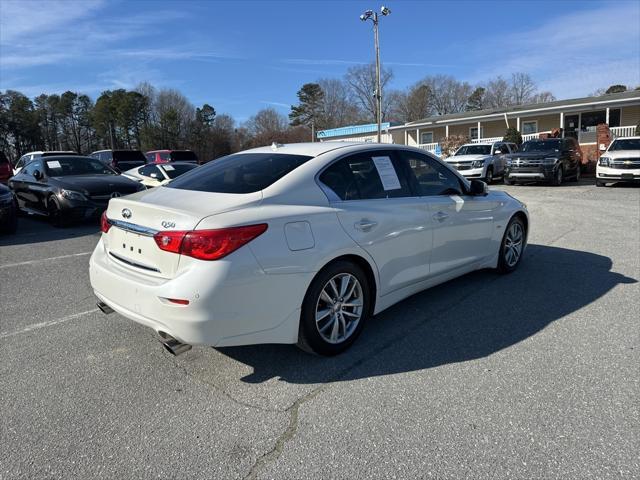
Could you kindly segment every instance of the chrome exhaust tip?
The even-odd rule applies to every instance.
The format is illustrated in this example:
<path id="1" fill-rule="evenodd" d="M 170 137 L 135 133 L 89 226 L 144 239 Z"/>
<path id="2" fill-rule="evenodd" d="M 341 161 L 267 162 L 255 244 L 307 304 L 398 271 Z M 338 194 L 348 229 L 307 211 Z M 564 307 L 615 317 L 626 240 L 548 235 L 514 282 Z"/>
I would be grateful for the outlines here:
<path id="1" fill-rule="evenodd" d="M 109 306 L 105 303 L 101 301 L 97 301 L 96 306 L 105 314 L 110 314 L 114 312 L 114 310 Z"/>
<path id="2" fill-rule="evenodd" d="M 166 351 L 167 351 L 173 355 L 176 356 L 186 352 L 192 348 L 192 345 L 183 343 L 177 340 L 164 332 L 160 332 L 161 342 Z"/>

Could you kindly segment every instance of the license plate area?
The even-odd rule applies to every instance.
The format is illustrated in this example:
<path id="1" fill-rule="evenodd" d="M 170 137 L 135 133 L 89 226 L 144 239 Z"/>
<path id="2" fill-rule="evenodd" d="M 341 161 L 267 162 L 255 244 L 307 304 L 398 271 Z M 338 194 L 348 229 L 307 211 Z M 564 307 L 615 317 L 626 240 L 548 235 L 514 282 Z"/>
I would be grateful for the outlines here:
<path id="1" fill-rule="evenodd" d="M 162 257 L 153 237 L 131 232 L 113 226 L 110 230 L 109 247 L 109 252 L 110 256 L 123 263 L 138 270 L 144 270 L 145 272 L 159 274 L 163 272 Z"/>

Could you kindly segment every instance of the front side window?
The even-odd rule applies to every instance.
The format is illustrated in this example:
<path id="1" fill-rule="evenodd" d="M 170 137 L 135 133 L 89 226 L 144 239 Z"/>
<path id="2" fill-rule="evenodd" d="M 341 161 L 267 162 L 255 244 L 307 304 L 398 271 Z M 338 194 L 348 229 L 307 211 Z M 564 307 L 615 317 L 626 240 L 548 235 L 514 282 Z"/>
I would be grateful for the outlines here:
<path id="1" fill-rule="evenodd" d="M 274 153 L 240 153 L 230 155 L 216 160 L 182 175 L 171 182 L 167 188 L 208 192 L 243 194 L 255 192 L 265 189 L 313 157 L 309 156 Z"/>
<path id="2" fill-rule="evenodd" d="M 401 155 L 404 165 L 410 176 L 414 184 L 414 188 L 420 196 L 428 196 L 462 194 L 463 190 L 461 183 L 457 176 L 446 167 L 430 157 L 425 155 L 410 151 L 402 151 Z"/>
<path id="3" fill-rule="evenodd" d="M 412 196 L 411 190 L 406 178 L 399 167 L 393 151 L 368 151 L 346 157 L 336 162 L 320 174 L 319 180 L 330 189 L 342 200 L 360 200 L 405 197 Z"/>
<path id="4" fill-rule="evenodd" d="M 42 173 L 42 166 L 40 161 L 34 161 L 27 163 L 27 164 L 24 168 L 23 173 L 27 175 L 32 176 L 36 170 L 38 170 Z"/>
<path id="5" fill-rule="evenodd" d="M 529 134 L 534 134 L 538 132 L 538 122 L 536 121 L 524 121 L 522 124 L 522 132 L 520 132 L 524 135 Z"/>

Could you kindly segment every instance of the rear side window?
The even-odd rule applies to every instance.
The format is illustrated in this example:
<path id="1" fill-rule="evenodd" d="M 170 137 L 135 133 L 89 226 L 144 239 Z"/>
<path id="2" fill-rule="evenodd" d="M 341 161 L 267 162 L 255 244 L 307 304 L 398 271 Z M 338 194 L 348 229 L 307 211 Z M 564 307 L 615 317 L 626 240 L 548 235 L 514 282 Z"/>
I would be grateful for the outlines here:
<path id="1" fill-rule="evenodd" d="M 164 162 L 167 162 L 171 160 L 171 156 L 170 153 L 166 152 L 162 152 L 160 153 L 159 154 L 160 160 Z"/>
<path id="2" fill-rule="evenodd" d="M 393 152 L 385 151 L 371 151 L 349 156 L 340 160 L 329 167 L 320 175 L 319 180 L 330 189 L 342 200 L 356 200 L 405 197 L 412 196 L 407 180 L 397 165 L 397 161 Z"/>
<path id="3" fill-rule="evenodd" d="M 309 156 L 272 153 L 246 153 L 244 154 L 235 154 L 216 160 L 182 175 L 171 182 L 167 187 L 186 190 L 223 193 L 235 193 L 239 194 L 256 192 L 265 189 L 313 157 Z"/>

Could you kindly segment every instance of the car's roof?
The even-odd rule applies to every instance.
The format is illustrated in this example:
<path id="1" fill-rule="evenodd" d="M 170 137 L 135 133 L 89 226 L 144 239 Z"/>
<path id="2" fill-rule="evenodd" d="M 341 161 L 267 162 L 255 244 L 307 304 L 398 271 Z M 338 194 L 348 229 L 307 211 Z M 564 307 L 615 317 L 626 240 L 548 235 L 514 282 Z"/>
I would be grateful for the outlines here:
<path id="1" fill-rule="evenodd" d="M 472 143 L 468 143 L 461 145 L 461 147 L 466 146 L 473 146 L 477 145 L 484 146 L 491 146 L 495 143 L 502 143 L 502 141 L 498 141 L 494 142 L 490 142 Z M 506 142 L 504 143 L 508 143 L 510 142 Z"/>
<path id="2" fill-rule="evenodd" d="M 28 152 L 22 155 L 29 155 L 38 154 L 51 153 L 55 154 L 56 153 L 66 154 L 73 153 L 77 153 L 75 152 L 70 150 L 64 151 L 60 150 L 60 151 L 53 150 L 55 151 L 34 151 Z"/>
<path id="3" fill-rule="evenodd" d="M 616 140 L 640 140 L 640 136 L 628 136 L 626 137 L 618 137 L 614 138 L 614 142 Z"/>
<path id="4" fill-rule="evenodd" d="M 279 144 L 274 144 L 270 146 L 260 147 L 243 151 L 237 153 L 279 153 L 297 155 L 305 155 L 315 157 L 330 151 L 349 147 L 360 146 L 370 148 L 394 148 L 398 147 L 411 148 L 404 145 L 389 144 L 368 142 L 351 142 L 330 141 L 326 142 Z"/>
<path id="5" fill-rule="evenodd" d="M 154 165 L 163 167 L 167 166 L 182 165 L 187 165 L 195 167 L 199 166 L 199 165 L 193 162 L 187 161 L 172 161 L 174 162 L 162 163 L 154 163 L 156 164 L 150 163 L 146 165 Z"/>

